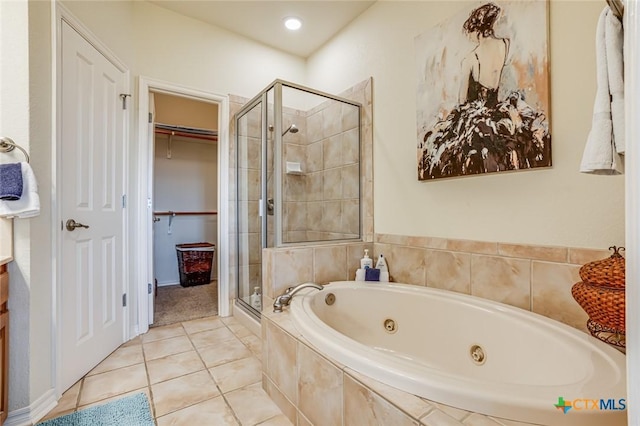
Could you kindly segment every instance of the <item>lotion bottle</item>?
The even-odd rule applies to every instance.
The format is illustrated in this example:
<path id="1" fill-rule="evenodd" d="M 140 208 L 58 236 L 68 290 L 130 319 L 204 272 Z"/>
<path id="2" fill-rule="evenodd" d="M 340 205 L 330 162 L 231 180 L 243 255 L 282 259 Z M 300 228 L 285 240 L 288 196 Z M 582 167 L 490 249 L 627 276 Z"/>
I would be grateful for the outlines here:
<path id="1" fill-rule="evenodd" d="M 383 255 L 381 253 L 376 263 L 375 268 L 380 270 L 383 271 L 388 271 L 386 260 Z"/>
<path id="2" fill-rule="evenodd" d="M 370 258 L 368 254 L 369 249 L 365 249 L 364 252 L 364 256 L 361 260 L 360 263 L 361 269 L 373 268 L 373 259 Z"/>
<path id="3" fill-rule="evenodd" d="M 250 302 L 251 306 L 259 311 L 263 310 L 262 309 L 261 304 L 261 296 L 259 292 L 260 288 L 261 287 L 254 287 L 254 292 L 250 297 Z"/>

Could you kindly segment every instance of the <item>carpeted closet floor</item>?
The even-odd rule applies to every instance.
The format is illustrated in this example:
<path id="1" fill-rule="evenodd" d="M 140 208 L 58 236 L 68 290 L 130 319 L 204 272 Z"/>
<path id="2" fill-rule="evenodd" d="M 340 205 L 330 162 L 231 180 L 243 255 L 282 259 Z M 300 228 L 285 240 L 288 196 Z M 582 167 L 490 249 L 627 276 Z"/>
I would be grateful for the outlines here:
<path id="1" fill-rule="evenodd" d="M 214 316 L 218 314 L 218 284 L 217 280 L 213 280 L 209 284 L 187 287 L 182 287 L 181 285 L 161 286 L 157 288 L 157 294 L 155 303 L 154 322 L 150 327 L 156 327 L 206 317 Z"/>

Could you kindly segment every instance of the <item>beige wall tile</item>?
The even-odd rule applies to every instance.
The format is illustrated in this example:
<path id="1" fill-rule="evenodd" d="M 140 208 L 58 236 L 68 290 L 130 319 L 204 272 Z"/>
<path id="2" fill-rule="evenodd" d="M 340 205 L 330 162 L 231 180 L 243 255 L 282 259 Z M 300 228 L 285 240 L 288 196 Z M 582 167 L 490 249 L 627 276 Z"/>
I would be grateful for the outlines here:
<path id="1" fill-rule="evenodd" d="M 259 383 L 225 394 L 225 397 L 240 421 L 244 425 L 256 425 L 266 420 L 281 414 L 281 412 L 277 405 L 271 400 L 263 389 L 261 383 Z"/>
<path id="2" fill-rule="evenodd" d="M 286 397 L 278 388 L 273 382 L 264 376 L 267 380 L 263 379 L 263 387 L 266 392 L 274 403 L 278 406 L 283 413 L 289 420 L 294 426 L 297 422 L 297 411 L 295 405 L 290 401 Z"/>
<path id="3" fill-rule="evenodd" d="M 389 246 L 390 252 L 386 251 L 377 252 L 374 261 L 374 265 L 381 253 L 385 256 L 390 274 L 396 282 L 417 285 L 425 285 L 426 269 L 426 262 L 427 250 L 413 247 L 399 246 Z"/>
<path id="4" fill-rule="evenodd" d="M 569 263 L 580 265 L 590 262 L 607 258 L 614 252 L 604 249 L 600 250 L 588 249 L 573 248 L 569 248 Z M 624 251 L 620 253 L 624 256 Z"/>
<path id="5" fill-rule="evenodd" d="M 273 297 L 282 293 L 288 287 L 313 280 L 313 249 L 309 248 L 302 248 L 298 249 L 276 250 L 274 254 L 273 265 L 273 292 L 268 296 Z"/>
<path id="6" fill-rule="evenodd" d="M 471 294 L 471 255 L 467 253 L 463 253 L 444 251 L 432 250 L 428 252 L 426 263 L 426 285 L 430 287 L 454 291 L 467 294 Z"/>
<path id="7" fill-rule="evenodd" d="M 477 296 L 530 310 L 530 275 L 531 262 L 527 260 L 492 256 L 472 255 L 471 260 L 471 294 Z"/>
<path id="8" fill-rule="evenodd" d="M 538 246 L 514 244 L 500 243 L 498 245 L 498 254 L 504 256 L 548 261 L 555 262 L 566 262 L 568 259 L 568 249 L 564 247 L 554 247 Z"/>
<path id="9" fill-rule="evenodd" d="M 498 254 L 498 244 L 493 242 L 486 242 L 466 240 L 451 240 L 447 240 L 446 249 L 452 251 L 468 252 L 472 253 L 485 254 Z"/>
<path id="10" fill-rule="evenodd" d="M 321 284 L 325 284 L 332 281 L 338 281 L 347 280 L 347 266 L 346 262 L 347 254 L 347 248 L 344 244 L 337 246 L 333 246 L 317 248 L 313 249 L 314 257 L 313 267 L 314 271 L 314 277 L 313 282 Z"/>
<path id="11" fill-rule="evenodd" d="M 346 199 L 358 199 L 360 195 L 360 189 L 359 168 L 358 164 L 353 164 L 341 168 L 342 192 L 342 196 Z"/>
<path id="12" fill-rule="evenodd" d="M 392 425 L 396 426 L 407 425 L 418 425 L 418 422 L 412 419 L 393 405 L 378 395 L 354 380 L 349 376 L 345 374 L 344 381 L 344 426 L 377 425 L 381 426 Z"/>
<path id="13" fill-rule="evenodd" d="M 574 265 L 533 261 L 532 266 L 532 311 L 559 321 L 581 330 L 586 330 L 586 323 L 588 316 L 571 295 L 571 287 L 580 280 L 579 271 L 580 266 Z"/>
<path id="14" fill-rule="evenodd" d="M 341 107 L 342 103 L 340 102 L 331 100 L 326 108 L 322 111 L 323 117 L 323 137 L 329 137 L 335 135 L 343 131 L 342 126 L 342 117 L 341 115 L 342 111 Z"/>
<path id="15" fill-rule="evenodd" d="M 342 190 L 342 177 L 341 168 L 334 168 L 323 171 L 323 196 L 324 200 L 338 200 L 343 197 Z"/>
<path id="16" fill-rule="evenodd" d="M 347 368 L 345 371 L 345 382 L 347 376 L 351 376 L 355 380 L 363 384 L 363 386 L 370 389 L 390 403 L 402 410 L 414 418 L 420 418 L 435 408 L 431 403 L 412 394 L 400 390 L 375 380 L 365 375 L 356 372 Z"/>
<path id="17" fill-rule="evenodd" d="M 343 405 L 342 400 L 342 372 L 325 359 L 303 344 L 298 343 L 298 363 L 297 367 L 298 375 L 298 408 L 314 425 L 338 425 L 342 424 Z"/>
<path id="18" fill-rule="evenodd" d="M 310 173 L 317 172 L 323 170 L 324 158 L 324 145 L 322 140 L 312 143 L 307 146 L 307 155 L 306 160 L 307 170 L 305 170 L 306 173 Z"/>
<path id="19" fill-rule="evenodd" d="M 277 327 L 271 321 L 267 321 L 266 327 L 267 353 L 266 374 L 287 398 L 295 404 L 298 402 L 297 385 L 297 379 L 295 367 L 298 361 L 297 356 L 297 343 L 294 338 Z"/>

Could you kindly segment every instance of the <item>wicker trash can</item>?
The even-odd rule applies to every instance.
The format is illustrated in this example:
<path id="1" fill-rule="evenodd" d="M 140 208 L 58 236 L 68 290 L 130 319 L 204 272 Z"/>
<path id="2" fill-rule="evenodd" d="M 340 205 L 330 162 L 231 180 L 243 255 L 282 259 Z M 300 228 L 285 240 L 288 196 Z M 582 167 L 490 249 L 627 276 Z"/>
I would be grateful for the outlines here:
<path id="1" fill-rule="evenodd" d="M 197 243 L 177 244 L 176 247 L 180 280 L 180 284 L 184 287 L 209 284 L 211 280 L 211 274 L 215 250 L 215 244 L 204 242 Z"/>

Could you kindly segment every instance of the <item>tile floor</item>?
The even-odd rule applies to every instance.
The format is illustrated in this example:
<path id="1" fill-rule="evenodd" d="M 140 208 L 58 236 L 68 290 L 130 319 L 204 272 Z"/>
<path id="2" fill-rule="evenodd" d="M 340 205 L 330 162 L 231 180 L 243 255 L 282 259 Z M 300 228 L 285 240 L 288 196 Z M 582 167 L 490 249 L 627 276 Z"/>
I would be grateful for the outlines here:
<path id="1" fill-rule="evenodd" d="M 124 344 L 64 393 L 57 406 L 43 418 L 48 419 L 130 394 L 144 392 L 148 397 L 153 415 L 158 426 L 173 425 L 254 425 L 275 426 L 292 424 L 262 389 L 261 340 L 233 318 L 209 317 L 150 329 L 147 333 Z"/>

